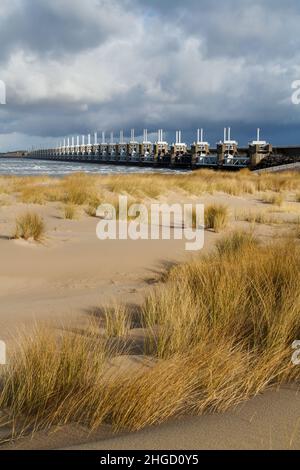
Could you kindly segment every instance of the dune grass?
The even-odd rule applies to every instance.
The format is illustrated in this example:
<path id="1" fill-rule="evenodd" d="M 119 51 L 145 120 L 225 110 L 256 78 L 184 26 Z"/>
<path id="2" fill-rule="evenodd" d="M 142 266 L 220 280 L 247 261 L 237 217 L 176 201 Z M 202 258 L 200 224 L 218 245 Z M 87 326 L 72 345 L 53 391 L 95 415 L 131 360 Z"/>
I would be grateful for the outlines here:
<path id="1" fill-rule="evenodd" d="M 10 206 L 11 205 L 11 201 L 7 198 L 0 198 L 0 207 Z"/>
<path id="2" fill-rule="evenodd" d="M 273 212 L 278 213 L 278 210 L 272 211 L 265 211 L 250 210 L 246 211 L 237 211 L 235 214 L 235 221 L 244 221 L 252 224 L 273 225 L 281 226 L 288 225 L 298 225 L 300 220 L 299 216 L 291 217 L 289 218 L 285 217 L 281 217 L 273 214 Z M 281 210 L 282 214 L 294 213 L 294 210 Z"/>
<path id="3" fill-rule="evenodd" d="M 221 258 L 226 255 L 229 256 L 236 256 L 240 253 L 242 254 L 247 251 L 258 247 L 258 241 L 255 236 L 253 231 L 246 231 L 238 230 L 225 237 L 218 241 L 216 245 L 217 253 Z"/>
<path id="4" fill-rule="evenodd" d="M 32 239 L 36 241 L 41 241 L 45 233 L 45 225 L 42 217 L 37 214 L 33 212 L 27 212 L 17 217 L 16 222 L 16 226 L 15 231 L 12 237 L 18 239 L 23 239 L 27 240 Z"/>
<path id="5" fill-rule="evenodd" d="M 300 295 L 297 285 L 300 276 L 298 263 L 300 259 L 299 247 L 288 241 L 279 246 L 275 245 L 267 247 L 258 245 L 251 233 L 243 234 L 239 232 L 224 239 L 218 244 L 216 253 L 203 257 L 199 260 L 176 267 L 171 272 L 166 286 L 154 293 L 147 301 L 144 311 L 144 318 L 148 327 L 159 325 L 161 332 L 156 340 L 157 354 L 163 358 L 187 351 L 201 343 L 204 338 L 234 340 L 235 344 L 242 345 L 263 351 L 266 346 L 287 348 L 299 331 L 300 323 L 298 316 Z"/>
<path id="6" fill-rule="evenodd" d="M 63 198 L 66 203 L 77 205 L 83 205 L 89 202 L 91 198 L 95 197 L 95 177 L 80 173 L 80 174 L 71 175 L 64 179 L 61 184 L 61 189 L 63 194 Z"/>
<path id="7" fill-rule="evenodd" d="M 21 196 L 20 198 L 21 202 L 28 204 L 36 204 L 41 205 L 45 204 L 46 200 L 47 200 L 44 188 L 42 188 L 38 186 L 34 187 L 25 187 L 21 192 Z"/>
<path id="8" fill-rule="evenodd" d="M 101 380 L 105 361 L 110 355 L 110 350 L 106 343 L 94 333 L 85 336 L 77 335 L 63 331 L 59 335 L 53 330 L 46 329 L 42 327 L 36 327 L 30 336 L 24 334 L 20 336 L 21 347 L 11 359 L 11 365 L 5 370 L 3 384 L 0 399 L 0 408 L 8 408 L 12 423 L 18 425 L 20 417 L 22 417 L 18 431 L 37 430 L 42 427 L 46 428 L 59 420 L 66 421 L 80 418 L 75 409 L 86 393 L 88 395 L 92 387 Z"/>
<path id="9" fill-rule="evenodd" d="M 156 199 L 170 191 L 181 191 L 189 195 L 198 196 L 204 194 L 224 193 L 231 196 L 251 195 L 256 193 L 269 192 L 280 194 L 286 191 L 292 191 L 299 195 L 300 189 L 300 175 L 296 172 L 289 172 L 282 174 L 254 174 L 246 169 L 238 173 L 226 172 L 217 172 L 205 169 L 186 174 L 140 174 L 99 176 L 80 173 L 76 173 L 60 179 L 50 178 L 45 176 L 24 178 L 8 177 L 0 179 L 0 192 L 17 194 L 20 201 L 26 203 L 43 204 L 47 202 L 56 201 L 78 205 L 95 205 L 92 201 L 96 199 L 103 200 L 103 194 L 128 194 L 134 198 L 141 199 L 147 198 Z"/>
<path id="10" fill-rule="evenodd" d="M 106 308 L 104 313 L 105 321 L 105 332 L 108 337 L 122 337 L 126 336 L 130 329 L 131 323 L 130 316 L 126 307 L 122 305 L 117 305 Z"/>
<path id="11" fill-rule="evenodd" d="M 284 201 L 284 196 L 280 193 L 277 193 L 273 194 L 268 194 L 263 196 L 262 198 L 262 202 L 280 207 L 283 205 Z"/>
<path id="12" fill-rule="evenodd" d="M 100 205 L 102 201 L 103 195 L 98 192 L 98 195 L 95 191 L 94 194 L 90 195 L 87 202 L 88 202 L 87 206 L 85 208 L 85 212 L 88 216 L 92 217 L 96 217 L 97 215 L 97 209 Z"/>
<path id="13" fill-rule="evenodd" d="M 294 190 L 300 187 L 300 176 L 294 173 L 288 173 L 284 175 L 256 175 L 247 170 L 238 173 L 224 172 L 215 172 L 211 170 L 199 170 L 190 174 L 176 175 L 132 175 L 112 176 L 102 181 L 110 191 L 120 193 L 128 193 L 138 197 L 144 196 L 154 198 L 166 193 L 169 190 L 180 189 L 189 194 L 199 195 L 206 193 L 213 194 L 218 192 L 222 192 L 234 196 L 239 196 L 245 194 L 255 194 L 256 192 L 269 191 L 280 192 L 286 190 Z"/>
<path id="14" fill-rule="evenodd" d="M 34 204 L 43 205 L 47 202 L 54 202 L 62 200 L 62 193 L 59 186 L 59 182 L 56 182 L 56 180 L 46 177 L 31 177 L 21 178 L 13 177 L 11 184 L 11 192 L 15 193 L 19 196 L 19 200 L 23 203 L 28 204 Z"/>
<path id="15" fill-rule="evenodd" d="M 156 424 L 183 413 L 199 414 L 210 411 L 222 412 L 271 387 L 299 379 L 299 369 L 291 364 L 292 342 L 300 337 L 300 269 L 300 245 L 291 239 L 267 246 L 259 244 L 251 232 L 235 232 L 220 240 L 213 252 L 172 268 L 166 277 L 165 283 L 154 289 L 146 298 L 142 309 L 141 324 L 148 332 L 145 343 L 145 353 L 153 358 L 152 366 L 138 372 L 128 369 L 128 373 L 107 374 L 108 360 L 123 353 L 108 346 L 112 337 L 124 336 L 129 328 L 128 317 L 123 308 L 106 311 L 106 333 L 103 337 L 96 328 L 87 329 L 86 334 L 75 334 L 65 330 L 61 333 L 39 330 L 19 341 L 20 348 L 1 373 L 0 410 L 6 410 L 16 429 L 37 429 L 77 422 L 96 430 L 102 423 L 110 423 L 116 432 L 124 429 L 137 430 L 149 425 Z"/>
<path id="16" fill-rule="evenodd" d="M 97 207 L 96 209 L 93 205 L 89 204 L 85 209 L 85 213 L 90 217 L 96 217 L 97 215 Z"/>
<path id="17" fill-rule="evenodd" d="M 228 224 L 229 220 L 229 212 L 227 207 L 221 204 L 213 204 L 205 207 L 204 219 L 205 219 L 205 225 L 207 229 L 211 229 L 218 233 L 226 228 Z"/>
<path id="18" fill-rule="evenodd" d="M 255 210 L 247 210 L 245 211 L 239 211 L 235 213 L 235 220 L 248 222 L 254 224 L 263 224 L 267 225 L 278 224 L 282 224 L 284 221 L 278 217 L 268 213 L 267 211 Z"/>
<path id="19" fill-rule="evenodd" d="M 77 215 L 77 211 L 75 206 L 72 204 L 65 204 L 63 208 L 63 216 L 65 219 L 72 220 L 76 219 Z"/>

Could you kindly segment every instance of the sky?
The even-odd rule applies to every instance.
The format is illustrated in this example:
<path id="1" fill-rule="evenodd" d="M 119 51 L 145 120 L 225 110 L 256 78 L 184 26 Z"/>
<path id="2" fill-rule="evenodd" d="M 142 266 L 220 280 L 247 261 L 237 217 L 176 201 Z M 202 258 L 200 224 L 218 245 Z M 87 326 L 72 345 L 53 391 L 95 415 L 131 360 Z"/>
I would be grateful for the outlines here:
<path id="1" fill-rule="evenodd" d="M 118 133 L 122 128 L 127 136 L 133 127 L 140 136 L 144 127 L 151 133 L 162 127 L 169 142 L 174 141 L 176 129 L 182 130 L 183 140 L 189 143 L 195 140 L 197 128 L 204 127 L 207 140 L 213 145 L 222 138 L 224 126 L 231 126 L 233 137 L 243 146 L 255 137 L 257 127 L 262 128 L 262 137 L 275 145 L 300 144 L 300 106 L 292 103 L 292 83 L 300 78 L 300 0 L 176 0 L 0 0 L 0 80 L 6 84 L 6 104 L 0 104 L 0 151 L 55 145 L 65 136 L 105 131 Z"/>

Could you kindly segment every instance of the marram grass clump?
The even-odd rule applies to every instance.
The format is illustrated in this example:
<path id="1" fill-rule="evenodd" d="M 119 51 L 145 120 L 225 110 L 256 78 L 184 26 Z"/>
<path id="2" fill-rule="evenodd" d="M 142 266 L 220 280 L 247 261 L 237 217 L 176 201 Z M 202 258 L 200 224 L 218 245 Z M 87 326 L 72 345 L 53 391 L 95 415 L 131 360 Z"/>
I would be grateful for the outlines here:
<path id="1" fill-rule="evenodd" d="M 36 241 L 41 241 L 45 233 L 45 225 L 42 217 L 35 213 L 31 212 L 27 212 L 17 217 L 16 222 L 16 226 L 15 231 L 12 238 L 28 240 L 32 239 Z"/>
<path id="2" fill-rule="evenodd" d="M 253 232 L 251 231 L 236 230 L 231 234 L 229 236 L 225 237 L 218 241 L 216 245 L 217 251 L 220 257 L 227 256 L 233 257 L 239 255 L 239 253 L 244 253 L 252 249 L 256 249 L 258 246 L 258 241 L 255 236 Z"/>
<path id="3" fill-rule="evenodd" d="M 125 337 L 128 333 L 131 326 L 131 322 L 129 313 L 126 307 L 122 305 L 114 305 L 116 306 L 106 308 L 104 313 L 105 325 L 105 331 L 108 337 Z"/>
<path id="4" fill-rule="evenodd" d="M 77 212 L 76 207 L 72 204 L 65 204 L 63 208 L 63 217 L 68 220 L 74 220 L 77 216 Z"/>
<path id="5" fill-rule="evenodd" d="M 262 202 L 280 207 L 283 205 L 284 201 L 284 196 L 279 191 L 278 193 L 270 194 L 267 195 L 262 198 Z"/>
<path id="6" fill-rule="evenodd" d="M 274 350 L 288 351 L 292 343 L 300 335 L 300 294 L 298 286 L 300 279 L 300 246 L 291 240 L 268 246 L 260 246 L 251 233 L 237 232 L 225 238 L 219 242 L 214 253 L 173 268 L 169 274 L 166 285 L 157 289 L 148 298 L 144 307 L 144 324 L 153 332 L 150 351 L 159 357 L 164 358 L 189 351 L 203 343 L 204 338 L 216 343 L 222 340 L 250 352 L 252 355 L 270 353 Z M 281 363 L 277 365 L 289 367 L 289 359 L 285 364 Z M 158 327 L 159 335 L 155 334 Z"/>
<path id="7" fill-rule="evenodd" d="M 205 207 L 205 225 L 207 229 L 211 229 L 215 231 L 215 232 L 219 232 L 223 230 L 227 227 L 229 219 L 229 215 L 227 207 L 221 204 L 213 204 Z"/>

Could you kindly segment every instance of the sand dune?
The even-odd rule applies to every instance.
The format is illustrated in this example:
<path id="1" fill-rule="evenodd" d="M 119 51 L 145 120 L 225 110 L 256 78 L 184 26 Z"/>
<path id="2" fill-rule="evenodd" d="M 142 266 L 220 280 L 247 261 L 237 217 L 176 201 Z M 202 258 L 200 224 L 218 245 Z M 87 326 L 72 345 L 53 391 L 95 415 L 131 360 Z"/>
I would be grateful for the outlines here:
<path id="1" fill-rule="evenodd" d="M 110 426 L 103 426 L 91 436 L 83 426 L 75 425 L 68 425 L 52 432 L 39 432 L 33 437 L 27 437 L 12 444 L 3 445 L 2 449 L 31 449 L 98 450 L 231 450 L 263 450 L 300 449 L 300 394 L 297 387 L 283 387 L 276 391 L 270 391 L 239 406 L 234 410 L 221 414 L 214 414 L 181 418 L 156 427 L 148 428 L 136 433 L 113 434 Z"/>
<path id="2" fill-rule="evenodd" d="M 96 219 L 85 219 L 73 222 L 59 221 L 60 226 L 55 233 L 49 232 L 45 245 L 39 246 L 24 242 L 0 240 L 1 265 L 0 280 L 0 330 L 3 339 L 14 326 L 30 323 L 35 320 L 39 321 L 64 320 L 76 319 L 96 307 L 113 299 L 133 303 L 139 302 L 141 298 L 141 291 L 151 284 L 168 264 L 182 260 L 184 256 L 184 243 L 180 241 L 161 242 L 99 241 L 96 237 Z M 66 226 L 73 230 L 72 235 L 66 233 Z M 69 238 L 67 242 L 61 241 L 65 237 Z"/>
<path id="3" fill-rule="evenodd" d="M 166 450 L 229 450 L 234 449 L 238 450 L 257 449 L 263 450 L 292 449 L 300 449 L 300 394 L 295 389 L 291 388 L 282 388 L 278 391 L 271 391 L 240 406 L 235 410 L 221 415 L 214 414 L 198 417 L 188 417 L 133 434 L 128 434 L 78 446 L 71 447 L 71 449 L 92 450 L 145 450 L 149 449 Z"/>
<path id="4" fill-rule="evenodd" d="M 42 206 L 14 203 L 13 205 L 0 207 L 0 253 L 1 259 L 0 282 L 0 329 L 2 337 L 7 338 L 13 327 L 37 321 L 78 319 L 85 312 L 113 299 L 131 303 L 139 303 L 147 287 L 159 277 L 163 269 L 171 263 L 182 261 L 190 256 L 185 250 L 185 241 L 172 240 L 166 241 L 99 241 L 95 235 L 97 220 L 82 214 L 79 220 L 63 220 L 58 205 L 52 203 Z M 43 244 L 7 240 L 13 231 L 16 214 L 23 213 L 26 207 L 43 215 L 47 229 L 46 238 Z M 217 201 L 229 205 L 233 219 L 235 209 L 256 209 L 259 204 L 255 197 L 232 197 L 221 195 L 201 197 L 201 202 L 208 203 Z M 274 232 L 279 232 L 285 228 L 262 226 L 257 229 L 264 237 L 272 237 Z M 204 251 L 209 250 L 220 236 L 206 231 Z M 232 226 L 244 226 L 243 222 L 234 222 Z"/>

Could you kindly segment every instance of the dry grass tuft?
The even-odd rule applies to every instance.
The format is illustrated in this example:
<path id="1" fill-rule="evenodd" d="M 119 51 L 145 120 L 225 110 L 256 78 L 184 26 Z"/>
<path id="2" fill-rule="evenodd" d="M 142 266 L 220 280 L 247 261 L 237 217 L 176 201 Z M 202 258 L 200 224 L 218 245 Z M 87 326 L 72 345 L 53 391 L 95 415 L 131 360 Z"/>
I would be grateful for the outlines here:
<path id="1" fill-rule="evenodd" d="M 248 222 L 254 224 L 263 224 L 267 225 L 272 224 L 279 224 L 283 223 L 283 220 L 273 215 L 271 215 L 265 211 L 261 211 L 250 210 L 246 211 L 240 211 L 235 214 L 235 219 L 238 221 L 243 221 Z"/>
<path id="2" fill-rule="evenodd" d="M 32 239 L 36 241 L 41 241 L 45 233 L 45 225 L 43 219 L 36 213 L 27 212 L 24 214 L 19 216 L 16 220 L 16 228 L 13 237 L 18 239 L 21 238 L 27 240 Z"/>
<path id="3" fill-rule="evenodd" d="M 114 305 L 116 306 L 105 308 L 105 329 L 107 337 L 123 337 L 127 335 L 131 327 L 131 321 L 129 313 L 126 307 L 122 305 Z"/>
<path id="4" fill-rule="evenodd" d="M 76 407 L 102 379 L 104 364 L 111 353 L 105 342 L 94 333 L 86 336 L 76 335 L 63 331 L 58 335 L 51 330 L 40 328 L 36 328 L 31 335 L 22 336 L 20 342 L 21 346 L 4 371 L 4 379 L 0 401 L 0 408 L 9 408 L 9 413 L 13 423 L 19 423 L 20 417 L 23 430 L 34 427 L 35 431 L 41 427 L 46 428 L 56 423 L 62 423 L 81 418 L 80 414 L 82 410 Z"/>
<path id="5" fill-rule="evenodd" d="M 66 204 L 63 208 L 63 215 L 65 219 L 72 220 L 76 218 L 77 217 L 77 213 L 76 208 L 74 205 L 70 204 Z"/>
<path id="6" fill-rule="evenodd" d="M 225 256 L 236 256 L 242 253 L 252 249 L 257 248 L 258 244 L 258 241 L 255 236 L 253 232 L 249 231 L 235 231 L 230 235 L 218 241 L 216 245 L 217 250 L 220 257 Z"/>
<path id="7" fill-rule="evenodd" d="M 90 199 L 94 197 L 95 187 L 95 177 L 83 173 L 80 173 L 69 176 L 62 181 L 62 189 L 64 196 L 64 201 L 67 203 L 77 205 L 83 205 L 89 202 Z"/>
<path id="8" fill-rule="evenodd" d="M 92 217 L 96 217 L 97 215 L 97 208 L 96 208 L 92 205 L 89 204 L 85 209 L 85 212 L 88 216 Z"/>
<path id="9" fill-rule="evenodd" d="M 21 202 L 28 204 L 36 204 L 40 205 L 45 204 L 46 200 L 46 197 L 44 188 L 37 186 L 33 186 L 31 187 L 26 187 L 22 190 L 21 195 Z"/>
<path id="10" fill-rule="evenodd" d="M 229 218 L 228 208 L 226 206 L 219 204 L 213 204 L 205 208 L 205 225 L 207 229 L 211 229 L 216 232 L 220 232 L 226 228 L 228 224 Z"/>
<path id="11" fill-rule="evenodd" d="M 101 200 L 100 196 L 97 196 L 95 195 L 89 198 L 88 206 L 85 209 L 86 214 L 90 216 L 91 217 L 96 217 L 97 215 L 97 209 L 100 205 L 101 204 Z"/>
<path id="12" fill-rule="evenodd" d="M 282 206 L 284 202 L 284 198 L 282 194 L 280 193 L 275 194 L 267 195 L 262 198 L 262 202 L 269 204 L 275 205 L 279 207 L 281 207 Z"/>

